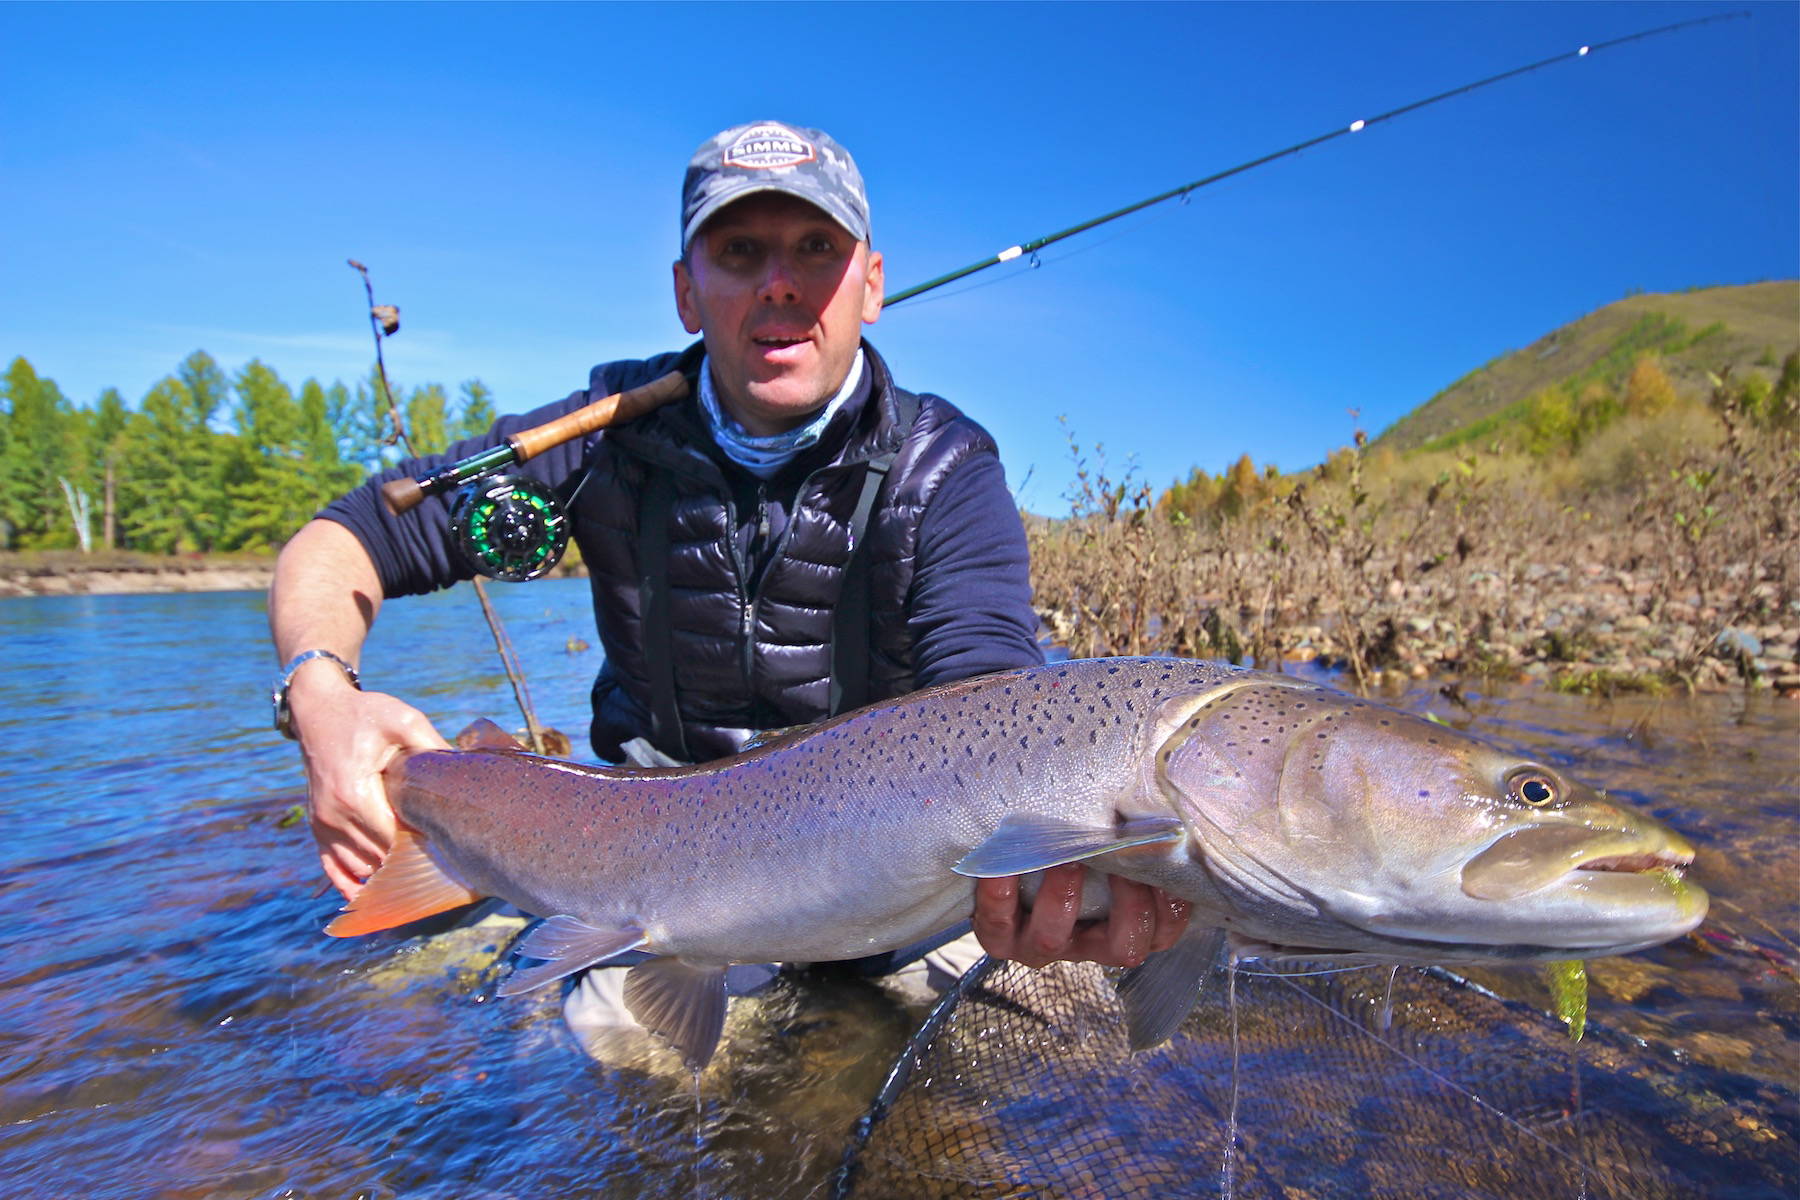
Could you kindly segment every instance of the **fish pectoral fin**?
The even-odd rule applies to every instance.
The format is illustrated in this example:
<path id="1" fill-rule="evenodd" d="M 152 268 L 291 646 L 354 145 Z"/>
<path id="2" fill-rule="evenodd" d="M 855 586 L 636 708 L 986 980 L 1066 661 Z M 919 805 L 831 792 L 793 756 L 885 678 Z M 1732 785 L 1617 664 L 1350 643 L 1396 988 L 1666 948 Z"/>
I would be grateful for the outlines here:
<path id="1" fill-rule="evenodd" d="M 626 1008 L 642 1025 L 672 1042 L 690 1070 L 697 1072 L 705 1068 L 719 1041 L 727 1006 L 726 968 L 694 966 L 674 957 L 663 957 L 629 968 L 623 990 Z"/>
<path id="2" fill-rule="evenodd" d="M 1190 930 L 1169 949 L 1151 955 L 1143 965 L 1125 971 L 1117 987 L 1126 1010 L 1130 1047 L 1135 1051 L 1150 1048 L 1169 1039 L 1196 1004 L 1205 985 L 1214 978 L 1226 937 L 1224 929 Z"/>
<path id="3" fill-rule="evenodd" d="M 480 900 L 482 896 L 450 878 L 429 855 L 424 838 L 415 830 L 402 826 L 397 830 L 395 842 L 382 863 L 359 892 L 324 930 L 332 936 L 350 937 L 402 925 Z"/>
<path id="4" fill-rule="evenodd" d="M 454 740 L 454 744 L 459 751 L 529 752 L 529 748 L 506 732 L 492 721 L 485 718 L 478 718 L 463 729 Z"/>
<path id="5" fill-rule="evenodd" d="M 1145 817 L 1101 827 L 1078 826 L 1037 815 L 1013 813 L 1004 818 L 994 833 L 968 853 L 952 868 L 956 873 L 973 878 L 1010 877 L 1120 851 L 1180 841 L 1186 834 L 1180 819 L 1173 817 Z"/>
<path id="6" fill-rule="evenodd" d="M 643 930 L 633 927 L 618 929 L 598 929 L 572 916 L 560 914 L 547 918 L 518 940 L 513 949 L 522 956 L 545 961 L 533 967 L 515 969 L 497 990 L 497 995 L 508 996 L 519 994 L 643 946 L 649 940 Z"/>

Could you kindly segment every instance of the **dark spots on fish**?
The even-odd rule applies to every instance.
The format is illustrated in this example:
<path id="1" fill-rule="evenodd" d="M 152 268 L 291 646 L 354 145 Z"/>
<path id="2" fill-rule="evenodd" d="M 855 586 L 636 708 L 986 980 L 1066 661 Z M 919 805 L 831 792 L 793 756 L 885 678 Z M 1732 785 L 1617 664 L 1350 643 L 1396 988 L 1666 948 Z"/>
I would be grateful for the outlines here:
<path id="1" fill-rule="evenodd" d="M 987 763 L 991 765 L 997 760 L 997 750 L 988 754 Z"/>
<path id="2" fill-rule="evenodd" d="M 1097 744 L 1097 730 L 1090 729 L 1089 736 L 1090 745 Z"/>
<path id="3" fill-rule="evenodd" d="M 1028 737 L 1022 735 L 1018 740 L 1021 749 L 1028 749 L 1029 745 Z"/>
<path id="4" fill-rule="evenodd" d="M 1418 798 L 1429 798 L 1431 794 L 1429 789 L 1421 789 L 1417 792 Z"/>

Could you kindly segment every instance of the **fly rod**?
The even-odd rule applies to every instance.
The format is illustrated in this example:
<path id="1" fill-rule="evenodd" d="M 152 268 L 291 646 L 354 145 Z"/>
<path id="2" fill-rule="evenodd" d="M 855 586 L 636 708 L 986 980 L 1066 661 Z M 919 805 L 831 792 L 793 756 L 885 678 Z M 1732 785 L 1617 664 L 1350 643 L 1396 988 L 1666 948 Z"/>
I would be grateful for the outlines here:
<path id="1" fill-rule="evenodd" d="M 1589 45 L 1499 73 L 1393 109 L 1372 117 L 1354 120 L 1350 124 L 1152 196 L 1046 236 L 1010 246 L 986 258 L 884 298 L 884 309 L 997 265 L 1008 262 L 1097 227 L 1177 197 L 1185 197 L 1199 189 L 1369 127 L 1482 88 L 1559 63 L 1643 39 L 1719 21 L 1751 16 L 1748 11 L 1735 11 L 1686 20 Z"/>
<path id="2" fill-rule="evenodd" d="M 451 511 L 455 540 L 477 572 L 513 581 L 533 578 L 554 566 L 568 537 L 561 502 L 539 482 L 508 470 L 554 446 L 621 421 L 628 421 L 687 394 L 686 379 L 676 371 L 636 388 L 609 396 L 551 422 L 513 435 L 507 442 L 419 477 L 393 480 L 383 486 L 382 494 L 389 511 L 398 515 L 433 495 L 461 488 Z M 1648 38 L 1751 14 L 1737 11 L 1691 19 L 1587 45 L 1453 88 L 1338 128 L 1050 234 L 1009 247 L 984 259 L 884 298 L 884 307 L 890 307 L 991 267 L 1008 262 L 1126 216 L 1322 144 L 1470 92 L 1559 63 Z"/>
<path id="3" fill-rule="evenodd" d="M 511 435 L 506 442 L 420 477 L 393 479 L 380 488 L 387 509 L 396 516 L 415 507 L 427 496 L 440 494 L 522 463 L 550 448 L 618 422 L 629 421 L 686 394 L 686 379 L 679 371 L 672 371 L 639 387 L 616 393 L 546 423 Z"/>

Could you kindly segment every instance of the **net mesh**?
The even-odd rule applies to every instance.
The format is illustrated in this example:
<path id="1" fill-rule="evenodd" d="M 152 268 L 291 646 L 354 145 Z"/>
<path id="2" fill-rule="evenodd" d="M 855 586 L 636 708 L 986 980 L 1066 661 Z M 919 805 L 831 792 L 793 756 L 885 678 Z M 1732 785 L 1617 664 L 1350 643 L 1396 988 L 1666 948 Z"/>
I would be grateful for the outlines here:
<path id="1" fill-rule="evenodd" d="M 1108 972 L 1086 964 L 1056 964 L 1040 971 L 983 961 L 949 994 L 909 1045 L 850 1146 L 833 1194 L 842 1197 L 1103 1197 L 1114 1200 L 1177 1196 L 1601 1197 L 1792 1196 L 1800 1177 L 1794 1092 L 1780 1083 L 1688 1064 L 1651 1046 L 1594 1030 L 1575 1048 L 1561 1024 L 1535 1009 L 1485 992 L 1447 972 L 1370 970 L 1303 977 L 1238 973 L 1235 1005 L 1204 998 L 1170 1043 L 1140 1054 L 1128 1053 L 1123 1013 Z M 1226 1157 L 1233 1108 L 1233 1012 L 1237 1028 L 1236 1141 Z"/>

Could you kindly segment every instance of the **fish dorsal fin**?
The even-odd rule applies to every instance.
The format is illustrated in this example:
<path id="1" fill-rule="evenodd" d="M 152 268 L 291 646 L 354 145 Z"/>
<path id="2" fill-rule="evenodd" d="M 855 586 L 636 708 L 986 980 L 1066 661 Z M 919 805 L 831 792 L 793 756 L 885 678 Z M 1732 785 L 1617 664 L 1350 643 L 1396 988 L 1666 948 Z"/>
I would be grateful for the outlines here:
<path id="1" fill-rule="evenodd" d="M 1125 971 L 1117 987 L 1126 1009 L 1130 1046 L 1135 1051 L 1158 1045 L 1170 1038 L 1194 1006 L 1210 973 L 1219 962 L 1226 932 L 1217 928 L 1191 930 L 1168 949 L 1151 955 L 1143 965 Z"/>
<path id="2" fill-rule="evenodd" d="M 521 956 L 545 960 L 537 966 L 514 970 L 497 990 L 503 996 L 519 994 L 643 946 L 648 938 L 639 928 L 598 929 L 570 915 L 555 915 L 540 923 L 518 941 L 514 948 Z"/>
<path id="3" fill-rule="evenodd" d="M 702 1071 L 715 1050 L 722 1030 L 727 1004 L 726 971 L 724 967 L 699 967 L 668 956 L 630 967 L 623 990 L 626 1008 L 642 1025 L 672 1042 L 691 1071 Z"/>
<path id="4" fill-rule="evenodd" d="M 1014 876 L 1119 851 L 1178 842 L 1186 835 L 1180 819 L 1173 817 L 1146 817 L 1103 827 L 1078 826 L 1037 815 L 1014 813 L 1004 818 L 993 834 L 963 857 L 953 868 L 956 873 L 975 879 Z"/>
<path id="5" fill-rule="evenodd" d="M 370 879 L 325 930 L 331 936 L 350 937 L 402 925 L 480 900 L 482 896 L 450 878 L 431 857 L 424 836 L 404 825 L 397 830 L 394 845 Z"/>
<path id="6" fill-rule="evenodd" d="M 759 731 L 751 735 L 738 749 L 738 753 L 748 753 L 754 750 L 761 750 L 790 741 L 794 741 L 809 733 L 816 727 L 816 722 L 782 727 Z"/>
<path id="7" fill-rule="evenodd" d="M 517 752 L 527 752 L 528 748 L 487 718 L 478 718 L 462 730 L 455 739 L 454 743 L 457 749 L 463 751 Z"/>

